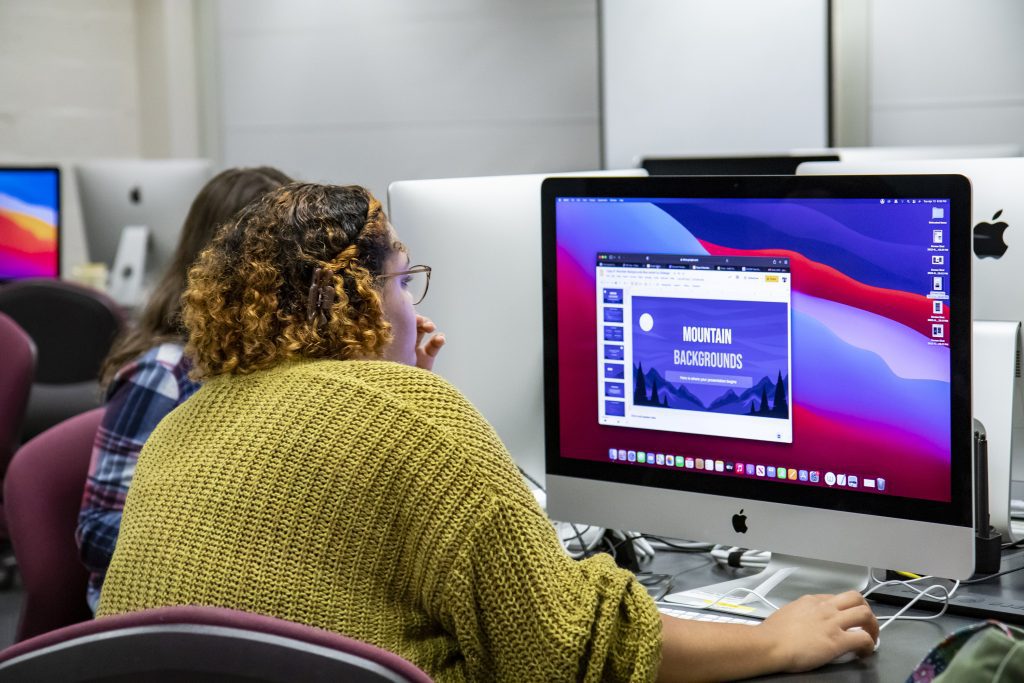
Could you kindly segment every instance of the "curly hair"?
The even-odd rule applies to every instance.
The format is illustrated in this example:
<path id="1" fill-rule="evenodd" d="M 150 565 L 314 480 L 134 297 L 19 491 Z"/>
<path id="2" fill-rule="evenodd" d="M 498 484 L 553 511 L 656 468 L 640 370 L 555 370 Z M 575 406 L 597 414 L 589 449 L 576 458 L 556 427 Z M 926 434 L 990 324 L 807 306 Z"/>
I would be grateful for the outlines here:
<path id="1" fill-rule="evenodd" d="M 195 380 L 223 374 L 245 374 L 266 369 L 295 358 L 323 358 L 342 359 L 378 356 L 391 339 L 391 327 L 384 317 L 378 279 L 388 255 L 405 248 L 395 237 L 379 201 L 364 187 L 294 183 L 270 192 L 243 210 L 235 220 L 224 225 L 190 270 L 188 286 L 183 295 L 182 318 L 189 335 L 186 352 L 193 360 Z M 314 279 L 333 287 L 335 295 L 327 316 L 307 316 L 307 298 Z M 326 281 L 320 280 L 317 269 L 326 269 Z"/>

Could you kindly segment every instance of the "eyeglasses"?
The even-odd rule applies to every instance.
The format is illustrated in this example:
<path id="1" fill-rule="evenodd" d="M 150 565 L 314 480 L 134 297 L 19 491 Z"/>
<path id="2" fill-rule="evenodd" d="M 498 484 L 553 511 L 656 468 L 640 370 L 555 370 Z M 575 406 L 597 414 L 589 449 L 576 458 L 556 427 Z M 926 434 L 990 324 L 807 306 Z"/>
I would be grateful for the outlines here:
<path id="1" fill-rule="evenodd" d="M 413 305 L 419 304 L 425 297 L 428 290 L 431 272 L 431 267 L 424 265 L 417 265 L 411 267 L 405 271 L 380 275 L 378 279 L 382 280 L 393 277 L 401 277 L 400 284 L 403 290 L 409 292 Z"/>

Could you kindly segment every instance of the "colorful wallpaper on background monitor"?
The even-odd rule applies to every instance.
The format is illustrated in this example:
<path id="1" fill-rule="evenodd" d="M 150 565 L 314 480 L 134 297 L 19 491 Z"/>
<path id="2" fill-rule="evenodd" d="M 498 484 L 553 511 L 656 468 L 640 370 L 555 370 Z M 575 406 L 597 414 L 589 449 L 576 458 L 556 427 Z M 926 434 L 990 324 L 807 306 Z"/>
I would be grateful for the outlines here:
<path id="1" fill-rule="evenodd" d="M 601 203 L 556 201 L 558 334 L 561 456 L 604 461 L 613 448 L 730 460 L 886 479 L 888 495 L 943 501 L 950 500 L 950 348 L 936 341 L 930 320 L 937 304 L 948 321 L 948 303 L 933 304 L 929 248 L 940 235 L 928 223 L 928 204 L 882 205 L 879 199 L 636 199 Z M 789 257 L 792 271 L 791 327 L 792 351 L 792 444 L 601 425 L 598 421 L 598 327 L 595 260 L 600 252 Z"/>
<path id="2" fill-rule="evenodd" d="M 17 279 L 33 277 L 58 277 L 59 260 L 58 247 L 59 173 L 51 169 L 0 169 L 0 279 Z"/>

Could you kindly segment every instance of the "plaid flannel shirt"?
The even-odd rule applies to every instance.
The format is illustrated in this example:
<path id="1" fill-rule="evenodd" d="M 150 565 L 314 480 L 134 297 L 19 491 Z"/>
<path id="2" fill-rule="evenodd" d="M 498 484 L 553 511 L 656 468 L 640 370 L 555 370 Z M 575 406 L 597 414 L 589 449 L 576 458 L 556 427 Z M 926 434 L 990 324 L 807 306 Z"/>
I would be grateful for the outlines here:
<path id="1" fill-rule="evenodd" d="M 146 440 L 162 418 L 196 391 L 199 385 L 188 378 L 191 366 L 180 344 L 165 343 L 151 349 L 119 370 L 107 391 L 106 412 L 95 438 L 88 477 L 83 495 L 76 534 L 82 560 L 90 572 L 87 600 L 95 612 L 104 577 L 116 545 L 125 498 L 134 473 L 139 454 Z"/>

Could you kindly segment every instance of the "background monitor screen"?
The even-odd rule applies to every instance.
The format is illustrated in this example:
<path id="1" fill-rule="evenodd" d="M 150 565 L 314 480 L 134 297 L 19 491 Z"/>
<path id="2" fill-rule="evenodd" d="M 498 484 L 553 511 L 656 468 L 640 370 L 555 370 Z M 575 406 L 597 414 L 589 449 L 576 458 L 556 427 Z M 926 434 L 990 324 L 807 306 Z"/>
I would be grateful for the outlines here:
<path id="1" fill-rule="evenodd" d="M 0 167 L 0 280 L 46 277 L 52 278 L 60 276 L 60 170 L 52 167 Z"/>
<path id="2" fill-rule="evenodd" d="M 544 188 L 545 356 L 548 479 L 556 475 L 957 525 L 970 525 L 970 414 L 969 188 L 959 176 L 879 178 L 656 178 L 634 181 L 547 181 Z"/>

